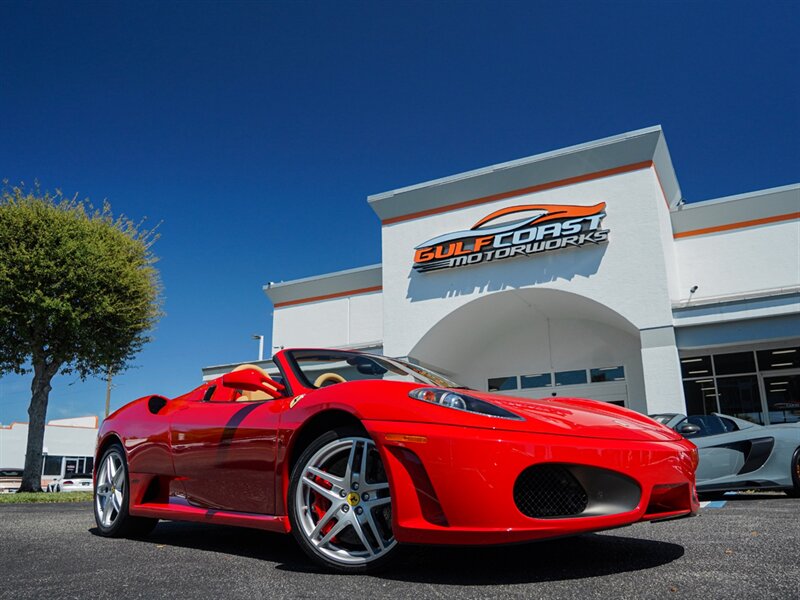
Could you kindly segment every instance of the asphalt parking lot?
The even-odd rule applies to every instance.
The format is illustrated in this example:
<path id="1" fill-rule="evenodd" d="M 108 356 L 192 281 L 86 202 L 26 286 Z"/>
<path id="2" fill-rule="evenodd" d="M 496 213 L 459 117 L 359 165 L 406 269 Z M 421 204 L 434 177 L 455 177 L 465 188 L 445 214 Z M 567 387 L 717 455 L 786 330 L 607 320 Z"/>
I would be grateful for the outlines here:
<path id="1" fill-rule="evenodd" d="M 116 540 L 95 536 L 90 504 L 18 505 L 0 506 L 0 598 L 80 598 L 103 596 L 130 598 L 342 598 L 350 600 L 380 596 L 421 599 L 434 598 L 705 598 L 800 598 L 800 501 L 780 494 L 741 494 L 706 508 L 698 518 L 655 524 L 644 523 L 615 531 L 511 547 L 479 548 L 408 548 L 395 567 L 378 576 L 340 576 L 319 572 L 287 536 L 229 527 L 163 522 L 145 540 Z"/>

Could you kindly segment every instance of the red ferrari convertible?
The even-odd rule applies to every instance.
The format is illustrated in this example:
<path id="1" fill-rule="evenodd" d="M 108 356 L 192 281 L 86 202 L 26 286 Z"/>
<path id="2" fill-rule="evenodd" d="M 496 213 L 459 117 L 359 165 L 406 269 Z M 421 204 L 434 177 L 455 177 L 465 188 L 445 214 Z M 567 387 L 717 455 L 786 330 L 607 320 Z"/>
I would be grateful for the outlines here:
<path id="1" fill-rule="evenodd" d="M 161 519 L 195 521 L 251 527 L 291 534 L 317 563 L 342 572 L 363 572 L 387 563 L 400 544 L 503 544 L 609 529 L 645 520 L 658 520 L 695 515 L 699 507 L 695 490 L 696 448 L 675 432 L 638 413 L 598 401 L 563 398 L 524 400 L 467 389 L 420 366 L 380 356 L 337 350 L 294 349 L 281 351 L 273 358 L 280 375 L 274 376 L 247 364 L 172 400 L 155 394 L 131 402 L 105 420 L 99 432 L 94 475 L 94 510 L 99 532 L 106 536 L 145 535 Z"/>

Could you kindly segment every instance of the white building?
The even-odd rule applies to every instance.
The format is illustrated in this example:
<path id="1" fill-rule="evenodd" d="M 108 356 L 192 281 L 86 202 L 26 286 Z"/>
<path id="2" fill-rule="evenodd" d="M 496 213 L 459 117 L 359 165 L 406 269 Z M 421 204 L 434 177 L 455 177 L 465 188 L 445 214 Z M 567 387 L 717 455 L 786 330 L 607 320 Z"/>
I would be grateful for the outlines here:
<path id="1" fill-rule="evenodd" d="M 644 413 L 721 411 L 762 422 L 795 421 L 800 415 L 800 184 L 685 205 L 661 127 L 654 127 L 371 196 L 368 202 L 382 222 L 382 264 L 264 286 L 274 306 L 273 347 L 349 347 L 407 358 L 440 371 L 470 387 L 525 397 L 572 395 L 619 403 Z M 224 365 L 203 370 L 207 379 L 230 367 Z"/>
<path id="2" fill-rule="evenodd" d="M 50 420 L 46 425 L 43 448 L 44 457 L 43 466 L 43 485 L 56 477 L 76 473 L 91 472 L 98 429 L 98 418 L 94 416 Z M 20 468 L 24 466 L 28 432 L 28 424 L 15 422 L 7 426 L 0 426 L 0 468 Z"/>

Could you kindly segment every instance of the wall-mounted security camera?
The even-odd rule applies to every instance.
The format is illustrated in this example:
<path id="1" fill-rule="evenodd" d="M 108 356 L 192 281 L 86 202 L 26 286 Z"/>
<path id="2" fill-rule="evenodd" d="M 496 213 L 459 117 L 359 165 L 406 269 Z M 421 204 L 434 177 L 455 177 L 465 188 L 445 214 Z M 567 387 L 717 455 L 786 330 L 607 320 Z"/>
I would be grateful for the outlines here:
<path id="1" fill-rule="evenodd" d="M 698 289 L 698 287 L 699 286 L 695 285 L 691 287 L 689 291 L 690 291 L 690 294 L 694 294 Z"/>

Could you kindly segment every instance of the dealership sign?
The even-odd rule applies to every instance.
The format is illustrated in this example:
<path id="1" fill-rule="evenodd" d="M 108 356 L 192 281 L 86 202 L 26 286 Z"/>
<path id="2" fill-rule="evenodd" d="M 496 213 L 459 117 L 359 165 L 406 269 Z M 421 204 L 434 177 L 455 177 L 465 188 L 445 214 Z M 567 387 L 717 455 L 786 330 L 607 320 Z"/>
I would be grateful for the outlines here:
<path id="1" fill-rule="evenodd" d="M 600 228 L 602 219 L 606 216 L 604 202 L 591 206 L 563 205 L 522 205 L 505 208 L 487 215 L 468 230 L 454 232 L 442 235 L 416 246 L 413 268 L 420 272 L 426 272 L 500 260 L 517 256 L 526 256 L 571 247 L 578 247 L 588 243 L 597 244 L 607 242 L 609 230 Z"/>

